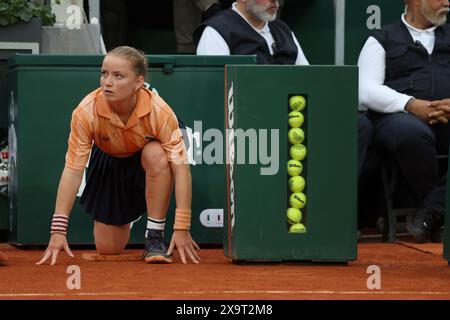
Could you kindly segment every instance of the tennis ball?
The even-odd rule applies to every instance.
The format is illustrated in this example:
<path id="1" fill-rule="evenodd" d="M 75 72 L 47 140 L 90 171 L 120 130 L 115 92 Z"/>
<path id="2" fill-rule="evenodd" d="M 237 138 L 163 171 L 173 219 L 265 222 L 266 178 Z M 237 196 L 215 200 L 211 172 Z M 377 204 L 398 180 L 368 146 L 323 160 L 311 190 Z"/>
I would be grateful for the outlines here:
<path id="1" fill-rule="evenodd" d="M 291 194 L 289 199 L 291 207 L 297 208 L 300 209 L 304 208 L 306 204 L 306 197 L 304 193 L 300 192 Z"/>
<path id="2" fill-rule="evenodd" d="M 288 114 L 288 125 L 289 123 L 290 127 L 295 128 L 301 127 L 304 121 L 304 117 L 302 113 L 297 111 L 293 111 Z"/>
<path id="3" fill-rule="evenodd" d="M 291 233 L 305 233 L 306 231 L 306 227 L 301 223 L 295 223 L 290 226 L 289 231 Z"/>
<path id="4" fill-rule="evenodd" d="M 287 214 L 288 222 L 291 224 L 299 223 L 300 222 L 302 218 L 302 214 L 300 210 L 296 208 L 292 208 L 292 207 L 287 209 Z"/>
<path id="5" fill-rule="evenodd" d="M 304 190 L 306 182 L 302 176 L 293 176 L 295 177 L 291 177 L 288 182 L 290 190 L 293 192 L 298 193 L 296 192 L 301 192 Z"/>
<path id="6" fill-rule="evenodd" d="M 288 138 L 290 143 L 293 144 L 298 144 L 303 142 L 304 138 L 304 131 L 300 128 L 291 128 L 288 132 Z"/>
<path id="7" fill-rule="evenodd" d="M 306 106 L 306 100 L 304 96 L 300 95 L 296 95 L 289 98 L 289 105 L 293 111 L 299 111 L 303 110 Z"/>
<path id="8" fill-rule="evenodd" d="M 306 157 L 307 151 L 306 147 L 302 144 L 294 144 L 290 149 L 290 156 L 295 160 L 301 161 Z"/>
<path id="9" fill-rule="evenodd" d="M 288 175 L 290 175 L 292 177 L 297 176 L 300 174 L 301 174 L 303 167 L 301 163 L 301 162 L 292 159 L 287 162 L 287 169 Z"/>

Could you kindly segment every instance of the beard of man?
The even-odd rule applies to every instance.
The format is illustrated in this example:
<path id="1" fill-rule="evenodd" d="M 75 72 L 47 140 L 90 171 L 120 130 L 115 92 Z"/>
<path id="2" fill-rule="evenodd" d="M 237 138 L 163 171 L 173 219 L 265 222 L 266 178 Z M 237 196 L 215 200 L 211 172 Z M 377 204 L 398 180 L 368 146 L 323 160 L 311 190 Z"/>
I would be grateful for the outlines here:
<path id="1" fill-rule="evenodd" d="M 446 23 L 447 19 L 447 15 L 450 9 L 446 8 L 442 8 L 436 12 L 431 9 L 428 3 L 428 0 L 422 0 L 421 3 L 421 9 L 422 13 L 427 20 L 431 23 L 436 26 L 440 26 Z"/>
<path id="2" fill-rule="evenodd" d="M 277 15 L 278 7 L 279 7 L 278 0 L 276 3 L 277 9 L 274 14 L 271 14 L 265 11 L 273 5 L 270 3 L 266 5 L 263 5 L 257 4 L 255 0 L 247 0 L 247 9 L 250 14 L 255 18 L 262 21 L 270 22 L 275 20 Z"/>

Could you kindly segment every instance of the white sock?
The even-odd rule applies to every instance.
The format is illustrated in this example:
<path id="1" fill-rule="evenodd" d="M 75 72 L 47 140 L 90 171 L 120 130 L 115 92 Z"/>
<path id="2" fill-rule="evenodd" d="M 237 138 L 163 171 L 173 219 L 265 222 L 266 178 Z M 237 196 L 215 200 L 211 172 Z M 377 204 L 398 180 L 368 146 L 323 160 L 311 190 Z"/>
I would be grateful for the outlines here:
<path id="1" fill-rule="evenodd" d="M 145 236 L 147 237 L 148 230 L 152 229 L 155 230 L 159 230 L 164 231 L 166 219 L 159 219 L 148 217 L 147 220 L 147 228 Z"/>

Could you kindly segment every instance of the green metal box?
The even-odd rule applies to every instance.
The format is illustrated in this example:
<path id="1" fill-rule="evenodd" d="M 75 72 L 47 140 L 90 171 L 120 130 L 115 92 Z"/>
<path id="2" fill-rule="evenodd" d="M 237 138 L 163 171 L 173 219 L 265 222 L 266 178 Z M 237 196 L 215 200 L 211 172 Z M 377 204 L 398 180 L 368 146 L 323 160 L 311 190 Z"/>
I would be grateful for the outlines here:
<path id="1" fill-rule="evenodd" d="M 344 262 L 357 259 L 357 208 L 356 189 L 358 80 L 357 68 L 353 66 L 340 67 L 324 66 L 228 66 L 226 70 L 226 83 L 225 128 L 227 133 L 225 150 L 227 162 L 226 167 L 227 185 L 224 242 L 224 254 L 235 261 L 260 260 L 288 261 L 293 260 Z M 303 163 L 303 175 L 306 181 L 305 193 L 307 200 L 303 216 L 306 233 L 289 233 L 286 213 L 289 197 L 287 168 L 286 164 L 289 159 L 288 122 L 288 101 L 291 96 L 299 94 L 307 97 L 307 106 L 302 112 L 305 120 L 303 126 L 307 155 Z"/>
<path id="2" fill-rule="evenodd" d="M 17 55 L 9 64 L 8 70 L 10 158 L 11 173 L 10 224 L 9 243 L 25 245 L 39 245 L 48 243 L 51 218 L 53 214 L 57 188 L 64 164 L 72 112 L 84 96 L 99 86 L 100 67 L 103 56 L 67 56 Z M 255 56 L 211 57 L 181 56 L 148 56 L 150 67 L 149 81 L 187 126 L 193 129 L 190 153 L 197 164 L 191 166 L 193 181 L 192 234 L 197 243 L 222 244 L 223 207 L 223 195 L 225 191 L 224 165 L 204 163 L 203 151 L 208 148 L 208 138 L 201 134 L 209 129 L 223 130 L 224 64 L 253 64 Z M 92 220 L 76 200 L 70 219 L 68 239 L 71 244 L 93 244 Z M 130 243 L 143 243 L 146 220 L 144 216 L 133 227 Z M 172 232 L 174 209 L 174 201 L 172 201 L 166 225 L 166 236 L 170 237 Z"/>
<path id="3" fill-rule="evenodd" d="M 446 202 L 445 219 L 443 246 L 443 256 L 449 263 L 450 265 L 450 204 L 450 184 L 448 180 L 447 179 Z M 450 167 L 450 159 L 449 157 L 448 167 Z"/>

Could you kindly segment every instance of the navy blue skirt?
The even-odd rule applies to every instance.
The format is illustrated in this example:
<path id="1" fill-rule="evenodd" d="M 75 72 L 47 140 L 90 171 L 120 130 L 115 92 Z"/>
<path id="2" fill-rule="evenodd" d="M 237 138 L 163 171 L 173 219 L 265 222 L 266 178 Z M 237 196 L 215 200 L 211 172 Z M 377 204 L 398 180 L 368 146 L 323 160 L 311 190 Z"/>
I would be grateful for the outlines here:
<path id="1" fill-rule="evenodd" d="M 86 212 L 90 214 L 94 220 L 110 225 L 124 225 L 136 220 L 146 211 L 145 188 L 145 172 L 141 165 L 141 150 L 132 156 L 125 158 L 120 158 L 114 157 L 104 152 L 94 144 L 92 150 L 86 177 L 86 185 L 80 201 Z"/>

